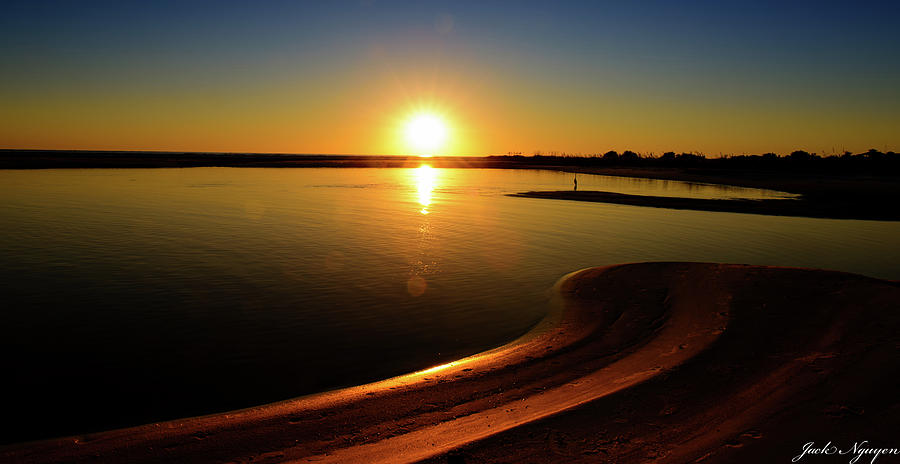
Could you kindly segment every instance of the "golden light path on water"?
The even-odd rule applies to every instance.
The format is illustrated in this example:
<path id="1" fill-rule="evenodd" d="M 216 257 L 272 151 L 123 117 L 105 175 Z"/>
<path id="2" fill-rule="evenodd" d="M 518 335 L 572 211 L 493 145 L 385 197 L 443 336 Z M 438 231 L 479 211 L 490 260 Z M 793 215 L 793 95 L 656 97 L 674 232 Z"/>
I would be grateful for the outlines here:
<path id="1" fill-rule="evenodd" d="M 423 275 L 428 272 L 428 258 L 426 257 L 430 241 L 430 222 L 427 218 L 423 218 L 423 222 L 420 227 L 420 257 L 412 266 L 407 284 L 407 292 L 415 298 L 425 293 L 428 284 Z M 429 165 L 424 164 L 419 167 L 411 170 L 412 181 L 415 187 L 415 197 L 421 208 L 418 213 L 428 216 L 434 190 L 437 185 L 440 170 L 433 168 Z"/>
<path id="2" fill-rule="evenodd" d="M 421 214 L 429 214 L 428 207 L 431 203 L 433 190 L 436 186 L 438 175 L 438 170 L 428 165 L 422 165 L 414 170 L 414 174 L 418 197 L 418 202 L 423 207 L 420 211 Z"/>

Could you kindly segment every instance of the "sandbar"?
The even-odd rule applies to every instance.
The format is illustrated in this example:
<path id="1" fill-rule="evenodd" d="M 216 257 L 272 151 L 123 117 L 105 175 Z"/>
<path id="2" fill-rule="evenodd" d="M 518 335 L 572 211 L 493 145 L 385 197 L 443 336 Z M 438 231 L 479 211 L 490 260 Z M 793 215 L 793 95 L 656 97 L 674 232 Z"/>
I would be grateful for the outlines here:
<path id="1" fill-rule="evenodd" d="M 814 200 L 803 197 L 796 199 L 713 199 L 635 195 L 601 191 L 531 191 L 508 195 L 515 197 L 521 197 L 594 202 L 659 208 L 768 215 L 839 219 L 849 219 L 895 221 L 900 220 L 900 209 L 889 207 L 883 204 L 863 205 L 854 201 Z"/>
<path id="2" fill-rule="evenodd" d="M 695 462 L 745 462 L 790 461 L 808 441 L 817 440 L 851 446 L 855 440 L 895 447 L 893 432 L 900 427 L 900 402 L 896 399 L 900 365 L 895 335 L 900 327 L 900 287 L 897 283 L 837 272 L 703 263 L 642 263 L 586 269 L 563 277 L 554 288 L 555 300 L 547 317 L 527 334 L 504 346 L 447 364 L 387 380 L 238 411 L 52 440 L 6 446 L 0 450 L 3 462 L 345 462 L 349 463 L 460 462 Z"/>

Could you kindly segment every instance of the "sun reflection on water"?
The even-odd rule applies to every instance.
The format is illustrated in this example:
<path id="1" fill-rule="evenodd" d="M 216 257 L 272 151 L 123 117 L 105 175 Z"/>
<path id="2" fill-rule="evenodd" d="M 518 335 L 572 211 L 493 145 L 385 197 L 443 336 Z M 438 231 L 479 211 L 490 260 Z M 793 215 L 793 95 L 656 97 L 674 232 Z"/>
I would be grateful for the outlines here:
<path id="1" fill-rule="evenodd" d="M 423 165 L 413 170 L 416 184 L 418 199 L 418 203 L 423 207 L 420 211 L 421 214 L 429 214 L 428 208 L 432 201 L 432 194 L 437 182 L 437 170 L 428 165 Z"/>
<path id="2" fill-rule="evenodd" d="M 435 243 L 431 228 L 432 219 L 428 216 L 434 190 L 437 185 L 440 170 L 433 168 L 429 165 L 423 164 L 416 168 L 411 170 L 411 180 L 416 189 L 415 198 L 421 208 L 418 212 L 423 215 L 418 229 L 419 238 L 414 255 L 410 257 L 410 269 L 406 286 L 407 293 L 412 297 L 419 297 L 426 293 L 430 279 L 436 270 L 436 263 L 434 259 L 434 249 Z"/>

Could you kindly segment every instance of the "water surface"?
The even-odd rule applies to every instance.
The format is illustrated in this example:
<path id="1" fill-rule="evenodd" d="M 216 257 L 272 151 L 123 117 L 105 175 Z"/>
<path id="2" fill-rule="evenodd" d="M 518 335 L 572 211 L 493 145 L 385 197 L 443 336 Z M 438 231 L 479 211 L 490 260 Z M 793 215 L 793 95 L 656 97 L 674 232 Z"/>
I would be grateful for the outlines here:
<path id="1" fill-rule="evenodd" d="M 387 377 L 463 356 L 506 342 L 527 330 L 547 312 L 548 290 L 561 275 L 585 267 L 637 261 L 711 261 L 835 269 L 900 280 L 900 223 L 762 216 L 506 197 L 505 192 L 572 189 L 572 174 L 530 170 L 270 168 L 191 168 L 0 171 L 0 280 L 5 301 L 0 332 L 10 408 L 6 419 L 21 425 L 8 441 L 50 437 L 233 409 Z M 707 198 L 772 198 L 782 194 L 752 189 L 578 174 L 579 189 Z"/>

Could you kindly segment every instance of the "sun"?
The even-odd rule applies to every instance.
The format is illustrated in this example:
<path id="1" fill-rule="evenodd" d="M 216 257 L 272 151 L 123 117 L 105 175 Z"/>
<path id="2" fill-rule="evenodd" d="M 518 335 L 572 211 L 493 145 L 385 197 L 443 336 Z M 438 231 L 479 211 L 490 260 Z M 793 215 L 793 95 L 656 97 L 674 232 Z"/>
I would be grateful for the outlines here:
<path id="1" fill-rule="evenodd" d="M 411 148 L 424 154 L 430 154 L 442 148 L 447 138 L 448 133 L 447 126 L 441 118 L 434 114 L 430 113 L 420 113 L 411 117 L 406 124 L 405 129 L 406 141 Z"/>

